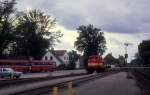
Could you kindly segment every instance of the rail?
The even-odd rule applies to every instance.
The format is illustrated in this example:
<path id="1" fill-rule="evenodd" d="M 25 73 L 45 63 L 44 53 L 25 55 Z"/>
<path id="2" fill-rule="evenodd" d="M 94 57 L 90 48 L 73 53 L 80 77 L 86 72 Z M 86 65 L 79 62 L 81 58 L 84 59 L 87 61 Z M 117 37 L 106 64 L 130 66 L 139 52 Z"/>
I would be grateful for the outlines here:
<path id="1" fill-rule="evenodd" d="M 0 80 L 0 88 L 8 87 L 18 85 L 22 85 L 27 83 L 31 83 L 44 81 L 58 79 L 68 77 L 79 76 L 84 75 L 88 75 L 85 73 L 81 73 L 73 74 L 74 73 L 66 75 L 57 76 L 49 77 L 51 76 L 47 77 L 42 77 L 28 78 L 14 79 Z"/>
<path id="2" fill-rule="evenodd" d="M 102 74 L 86 75 L 76 76 L 68 78 L 64 78 L 47 81 L 33 83 L 28 85 L 29 84 L 26 84 L 19 87 L 23 87 L 18 89 L 17 90 L 17 86 L 15 90 L 15 88 L 10 90 L 11 89 L 6 88 L 8 89 L 3 89 L 3 91 L 0 90 L 0 94 L 3 95 L 7 94 L 16 95 L 41 95 L 39 94 L 44 93 L 48 91 L 49 92 L 51 88 L 51 91 L 53 87 L 56 86 L 60 88 L 61 87 L 66 87 L 66 85 L 65 84 L 70 81 L 74 82 L 73 83 L 73 86 L 77 86 L 78 84 L 86 82 L 97 78 L 101 78 L 108 75 L 118 72 L 119 71 L 107 71 L 109 72 L 100 73 Z M 24 90 L 23 88 L 24 86 Z"/>

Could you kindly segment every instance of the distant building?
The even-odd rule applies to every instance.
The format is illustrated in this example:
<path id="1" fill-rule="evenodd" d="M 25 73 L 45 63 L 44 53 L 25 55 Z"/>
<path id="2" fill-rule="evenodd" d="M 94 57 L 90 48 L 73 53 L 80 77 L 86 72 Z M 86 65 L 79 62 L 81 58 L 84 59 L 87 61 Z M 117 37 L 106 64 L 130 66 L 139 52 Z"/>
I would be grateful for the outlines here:
<path id="1" fill-rule="evenodd" d="M 78 68 L 84 68 L 83 56 L 81 55 L 80 54 L 78 61 L 78 65 L 77 63 Z"/>
<path id="2" fill-rule="evenodd" d="M 43 56 L 42 60 L 48 60 L 52 61 L 56 63 L 56 66 L 59 66 L 61 64 L 66 64 L 66 66 L 69 62 L 69 56 L 66 50 L 50 50 Z"/>
<path id="3" fill-rule="evenodd" d="M 83 56 L 79 55 L 79 58 L 76 63 L 76 68 L 84 68 Z"/>
<path id="4" fill-rule="evenodd" d="M 57 67 L 58 66 L 61 64 L 65 64 L 68 65 L 69 63 L 69 56 L 67 51 L 65 50 L 52 50 L 54 49 L 50 50 L 43 56 L 42 60 L 48 60 L 52 62 L 55 62 Z M 83 62 L 83 58 L 80 54 L 79 56 L 78 54 L 79 58 L 76 62 L 76 66 L 74 67 L 79 68 L 83 68 L 84 66 Z"/>

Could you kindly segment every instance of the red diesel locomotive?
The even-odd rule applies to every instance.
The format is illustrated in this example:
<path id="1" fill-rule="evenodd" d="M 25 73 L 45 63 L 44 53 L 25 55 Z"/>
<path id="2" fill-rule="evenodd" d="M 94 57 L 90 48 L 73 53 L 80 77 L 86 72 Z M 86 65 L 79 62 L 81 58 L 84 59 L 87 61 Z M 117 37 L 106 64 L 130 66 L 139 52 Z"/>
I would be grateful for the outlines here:
<path id="1" fill-rule="evenodd" d="M 91 55 L 93 56 L 89 56 L 88 61 L 87 70 L 89 74 L 93 73 L 95 70 L 98 74 L 99 73 L 103 71 L 105 71 L 105 69 L 104 62 L 102 57 L 97 55 Z"/>

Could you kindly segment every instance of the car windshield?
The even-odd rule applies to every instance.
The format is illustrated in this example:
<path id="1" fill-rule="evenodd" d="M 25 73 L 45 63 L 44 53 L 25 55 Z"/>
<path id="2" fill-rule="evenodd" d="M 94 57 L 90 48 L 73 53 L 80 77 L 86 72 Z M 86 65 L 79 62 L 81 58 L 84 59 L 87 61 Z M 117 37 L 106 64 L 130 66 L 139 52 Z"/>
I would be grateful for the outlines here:
<path id="1" fill-rule="evenodd" d="M 13 72 L 14 70 L 10 68 L 7 68 L 3 70 L 6 71 Z"/>

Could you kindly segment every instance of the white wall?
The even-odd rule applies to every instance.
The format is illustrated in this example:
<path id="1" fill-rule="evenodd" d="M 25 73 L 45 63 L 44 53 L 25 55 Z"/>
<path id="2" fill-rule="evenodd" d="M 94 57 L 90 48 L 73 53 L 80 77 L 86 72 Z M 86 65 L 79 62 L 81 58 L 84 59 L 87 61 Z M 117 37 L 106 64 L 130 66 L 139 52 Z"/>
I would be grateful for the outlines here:
<path id="1" fill-rule="evenodd" d="M 65 56 L 60 56 L 59 58 L 66 64 L 70 63 L 69 62 L 69 57 L 67 53 L 67 52 L 63 55 Z"/>
<path id="2" fill-rule="evenodd" d="M 50 59 L 51 56 L 54 58 L 50 61 L 52 61 L 56 62 L 56 66 L 59 66 L 57 65 L 62 64 L 54 57 L 56 56 L 52 56 L 54 55 L 50 52 L 48 52 L 43 56 L 42 60 L 45 60 L 46 55 L 47 56 L 47 60 L 51 60 Z"/>
<path id="3" fill-rule="evenodd" d="M 76 64 L 76 68 L 80 68 L 80 64 L 79 59 L 75 62 Z"/>

